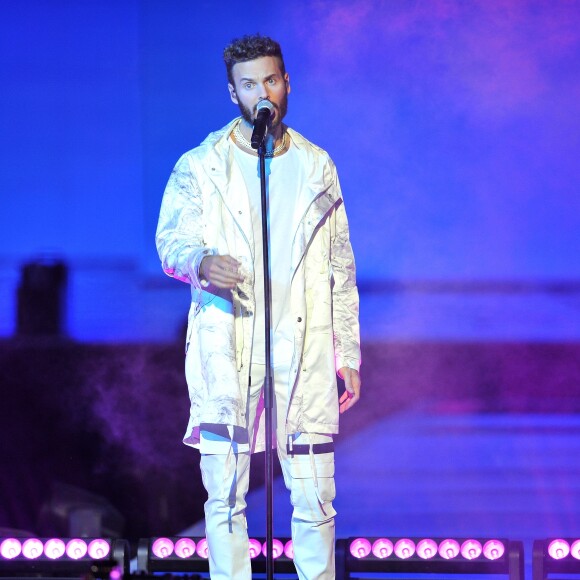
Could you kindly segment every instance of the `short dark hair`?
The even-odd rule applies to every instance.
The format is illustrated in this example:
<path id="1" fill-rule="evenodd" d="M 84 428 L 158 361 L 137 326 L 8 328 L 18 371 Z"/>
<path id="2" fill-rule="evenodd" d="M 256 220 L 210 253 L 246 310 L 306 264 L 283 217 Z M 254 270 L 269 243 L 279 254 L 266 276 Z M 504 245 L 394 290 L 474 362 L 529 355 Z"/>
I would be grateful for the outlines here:
<path id="1" fill-rule="evenodd" d="M 240 38 L 235 39 L 224 49 L 223 56 L 226 67 L 228 80 L 232 85 L 234 85 L 232 71 L 234 65 L 241 62 L 245 62 L 268 56 L 278 57 L 282 74 L 285 74 L 285 67 L 280 44 L 269 37 L 258 34 L 246 35 Z"/>

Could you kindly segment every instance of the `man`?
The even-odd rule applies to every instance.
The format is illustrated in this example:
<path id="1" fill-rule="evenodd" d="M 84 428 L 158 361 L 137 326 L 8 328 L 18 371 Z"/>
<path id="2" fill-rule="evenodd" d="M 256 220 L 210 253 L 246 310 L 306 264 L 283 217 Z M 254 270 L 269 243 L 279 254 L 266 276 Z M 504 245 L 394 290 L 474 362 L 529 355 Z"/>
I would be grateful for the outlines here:
<path id="1" fill-rule="evenodd" d="M 326 153 L 283 124 L 290 86 L 279 43 L 256 34 L 236 40 L 224 50 L 230 97 L 242 114 L 180 158 L 170 178 L 162 202 L 156 241 L 165 273 L 192 285 L 192 296 L 187 335 L 186 374 L 191 401 L 190 418 L 184 442 L 200 449 L 202 477 L 208 495 L 205 510 L 212 579 L 251 579 L 245 516 L 245 496 L 248 488 L 250 453 L 264 449 L 263 385 L 265 372 L 264 306 L 260 190 L 257 153 L 251 148 L 250 141 L 258 103 L 266 98 L 273 106 L 271 125 L 266 138 L 272 304 L 272 354 L 275 412 L 275 443 L 293 507 L 292 530 L 296 568 L 301 579 L 334 578 L 334 457 L 332 435 L 338 432 L 338 413 L 353 406 L 360 396 L 358 304 L 354 264 L 345 211 L 335 167 Z M 346 391 L 338 402 L 335 372 L 345 380 Z"/>

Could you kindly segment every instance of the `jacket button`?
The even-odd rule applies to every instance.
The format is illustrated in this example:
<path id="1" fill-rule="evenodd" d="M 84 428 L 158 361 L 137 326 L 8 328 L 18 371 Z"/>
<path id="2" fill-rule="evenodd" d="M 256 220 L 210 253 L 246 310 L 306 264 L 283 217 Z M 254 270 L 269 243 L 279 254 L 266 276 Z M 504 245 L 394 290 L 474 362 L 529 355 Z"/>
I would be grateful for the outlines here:
<path id="1" fill-rule="evenodd" d="M 302 322 L 302 318 L 300 317 L 298 317 L 297 320 L 297 322 L 300 322 L 298 323 Z"/>

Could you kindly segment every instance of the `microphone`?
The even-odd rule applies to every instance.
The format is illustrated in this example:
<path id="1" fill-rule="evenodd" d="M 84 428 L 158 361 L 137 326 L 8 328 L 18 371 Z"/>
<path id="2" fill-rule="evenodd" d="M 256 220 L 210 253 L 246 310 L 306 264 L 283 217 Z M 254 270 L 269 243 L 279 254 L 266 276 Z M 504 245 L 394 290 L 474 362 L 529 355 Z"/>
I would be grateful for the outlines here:
<path id="1" fill-rule="evenodd" d="M 267 131 L 271 118 L 274 113 L 274 105 L 268 100 L 264 99 L 257 104 L 257 115 L 254 123 L 254 127 L 251 139 L 251 145 L 253 149 L 258 149 L 261 145 L 267 133 Z"/>

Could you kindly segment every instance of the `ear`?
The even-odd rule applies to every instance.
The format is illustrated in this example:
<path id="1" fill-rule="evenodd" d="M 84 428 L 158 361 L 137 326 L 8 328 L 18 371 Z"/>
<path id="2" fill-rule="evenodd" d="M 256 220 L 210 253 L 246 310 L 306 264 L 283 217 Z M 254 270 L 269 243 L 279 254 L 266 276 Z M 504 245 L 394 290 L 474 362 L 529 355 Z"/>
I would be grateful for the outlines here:
<path id="1" fill-rule="evenodd" d="M 290 94 L 291 90 L 290 84 L 289 75 L 288 73 L 285 73 L 284 78 L 285 85 L 286 87 L 286 91 L 287 95 Z"/>
<path id="2" fill-rule="evenodd" d="M 230 94 L 230 97 L 231 101 L 235 104 L 240 104 L 238 103 L 238 99 L 234 86 L 230 83 L 228 83 L 228 90 Z"/>

